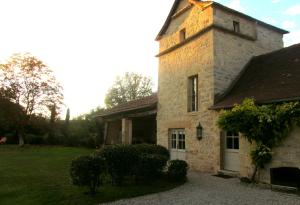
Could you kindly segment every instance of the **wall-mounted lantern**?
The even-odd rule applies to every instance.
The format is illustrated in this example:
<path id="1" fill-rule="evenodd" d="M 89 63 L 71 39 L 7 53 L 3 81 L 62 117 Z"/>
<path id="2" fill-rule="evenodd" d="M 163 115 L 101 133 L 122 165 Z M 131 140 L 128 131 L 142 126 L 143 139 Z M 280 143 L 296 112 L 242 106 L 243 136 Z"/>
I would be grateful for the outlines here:
<path id="1" fill-rule="evenodd" d="M 199 121 L 199 124 L 196 129 L 196 136 L 198 140 L 201 140 L 203 137 L 203 128 L 200 123 Z"/>

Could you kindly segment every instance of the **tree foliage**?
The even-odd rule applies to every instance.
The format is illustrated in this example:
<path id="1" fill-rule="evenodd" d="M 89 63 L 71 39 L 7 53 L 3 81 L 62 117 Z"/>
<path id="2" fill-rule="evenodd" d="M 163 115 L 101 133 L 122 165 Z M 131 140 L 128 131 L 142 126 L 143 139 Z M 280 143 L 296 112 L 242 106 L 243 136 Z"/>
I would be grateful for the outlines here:
<path id="1" fill-rule="evenodd" d="M 0 85 L 2 92 L 6 99 L 15 104 L 22 107 L 27 118 L 22 122 L 19 123 L 19 132 L 27 123 L 32 115 L 42 113 L 49 113 L 49 108 L 55 105 L 57 109 L 62 103 L 63 97 L 62 88 L 55 78 L 50 69 L 40 60 L 34 56 L 28 53 L 19 53 L 13 55 L 4 63 L 0 65 Z M 22 138 L 20 134 L 20 143 L 22 143 Z"/>
<path id="2" fill-rule="evenodd" d="M 126 72 L 124 76 L 118 76 L 115 81 L 113 85 L 108 91 L 106 95 L 105 102 L 106 106 L 109 108 L 116 106 L 122 103 L 137 99 L 148 96 L 152 94 L 152 86 L 153 84 L 151 79 L 149 78 L 136 73 L 132 73 Z"/>
<path id="3" fill-rule="evenodd" d="M 257 168 L 263 168 L 264 164 L 270 162 L 272 158 L 271 153 L 272 148 L 279 145 L 287 136 L 294 124 L 300 122 L 300 102 L 288 102 L 276 104 L 256 105 L 253 99 L 245 99 L 241 105 L 235 105 L 233 109 L 222 111 L 218 121 L 219 127 L 227 131 L 240 132 L 250 143 L 254 142 L 256 145 L 255 149 L 251 152 L 252 163 L 255 165 L 255 171 L 252 179 L 254 179 Z"/>
<path id="4" fill-rule="evenodd" d="M 55 78 L 50 69 L 40 60 L 34 56 L 28 53 L 19 53 L 11 56 L 6 63 L 0 65 L 0 85 L 4 90 L 8 98 L 13 102 L 24 107 L 25 112 L 28 116 L 36 112 L 41 112 L 47 110 L 48 107 L 53 105 L 54 103 L 58 106 L 62 104 L 63 97 L 62 92 L 62 88 Z"/>
<path id="5" fill-rule="evenodd" d="M 25 118 L 25 114 L 23 108 L 20 106 L 19 106 L 5 98 L 0 96 L 0 136 L 10 132 L 11 130 L 15 130 L 16 129 L 18 124 Z M 1 92 L 0 90 L 0 94 L 1 96 Z"/>

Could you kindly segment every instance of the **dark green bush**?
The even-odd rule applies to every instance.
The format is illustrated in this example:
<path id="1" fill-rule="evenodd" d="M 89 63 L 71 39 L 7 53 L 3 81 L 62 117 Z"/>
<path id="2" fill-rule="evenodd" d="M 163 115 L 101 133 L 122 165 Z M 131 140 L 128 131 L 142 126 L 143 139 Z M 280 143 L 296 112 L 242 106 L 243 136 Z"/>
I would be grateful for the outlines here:
<path id="1" fill-rule="evenodd" d="M 96 142 L 95 138 L 90 136 L 90 137 L 87 138 L 85 142 L 85 147 L 92 148 L 96 148 Z"/>
<path id="2" fill-rule="evenodd" d="M 134 168 L 135 172 L 135 175 L 137 179 L 142 179 L 147 181 L 152 180 L 161 175 L 162 172 L 168 160 L 168 158 L 162 155 L 154 154 L 149 154 L 145 153 L 140 155 L 137 163 Z"/>
<path id="3" fill-rule="evenodd" d="M 170 157 L 169 150 L 164 147 L 159 145 L 145 144 L 136 144 L 138 145 L 133 145 L 139 154 L 143 154 L 160 155 L 166 157 L 168 160 Z"/>
<path id="4" fill-rule="evenodd" d="M 73 184 L 79 186 L 85 186 L 89 187 L 90 192 L 93 196 L 96 192 L 96 188 L 100 186 L 100 176 L 105 170 L 105 164 L 103 159 L 99 156 L 82 156 L 72 161 L 71 166 L 70 173 Z"/>
<path id="5" fill-rule="evenodd" d="M 169 163 L 167 174 L 169 179 L 172 181 L 185 181 L 186 179 L 187 172 L 188 168 L 188 164 L 185 161 L 181 160 L 171 160 Z"/>
<path id="6" fill-rule="evenodd" d="M 56 135 L 54 135 L 48 134 L 45 140 L 46 144 L 51 145 L 59 145 L 60 144 L 60 140 L 58 136 Z"/>
<path id="7" fill-rule="evenodd" d="M 7 133 L 2 136 L 7 138 L 6 144 L 18 144 L 18 138 L 15 133 Z"/>
<path id="8" fill-rule="evenodd" d="M 137 179 L 149 180 L 153 179 L 161 174 L 169 158 L 169 151 L 165 148 L 161 146 L 156 145 L 142 144 L 137 145 L 115 145 L 106 147 L 102 149 L 99 153 L 105 160 L 107 165 L 107 169 L 115 185 L 121 185 L 125 177 L 134 177 Z"/>
<path id="9" fill-rule="evenodd" d="M 100 157 L 101 156 L 105 159 L 107 166 L 107 170 L 110 175 L 112 179 L 113 184 L 117 185 L 121 185 L 123 181 L 125 176 L 132 176 L 133 174 L 133 168 L 136 163 L 138 160 L 138 155 L 136 149 L 131 145 L 115 145 L 111 146 L 108 146 L 103 148 L 99 153 Z"/>
<path id="10" fill-rule="evenodd" d="M 26 134 L 25 141 L 27 144 L 34 145 L 42 145 L 46 144 L 44 137 L 39 135 L 30 134 Z"/>

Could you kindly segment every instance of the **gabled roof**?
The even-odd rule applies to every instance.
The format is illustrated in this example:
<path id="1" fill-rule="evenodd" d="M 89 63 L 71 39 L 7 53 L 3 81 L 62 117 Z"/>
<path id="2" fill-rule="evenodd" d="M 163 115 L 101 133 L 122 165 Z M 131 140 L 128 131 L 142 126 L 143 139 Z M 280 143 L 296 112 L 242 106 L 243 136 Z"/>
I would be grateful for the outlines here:
<path id="1" fill-rule="evenodd" d="M 235 103 L 241 103 L 246 98 L 254 98 L 257 103 L 259 104 L 284 101 L 300 100 L 300 43 L 292 46 L 275 51 L 274 52 L 259 56 L 253 58 L 244 69 L 240 76 L 226 93 L 212 108 L 213 109 L 231 108 Z"/>
<path id="2" fill-rule="evenodd" d="M 257 24 L 268 28 L 278 32 L 282 34 L 286 34 L 290 32 L 287 31 L 282 29 L 266 23 L 245 14 L 232 9 L 225 6 L 216 2 L 212 1 L 191 0 L 190 0 L 186 0 L 188 1 L 193 5 L 197 6 L 203 9 L 204 8 L 210 5 L 215 6 L 221 9 L 234 14 L 242 17 L 248 19 L 248 20 L 257 22 Z M 163 26 L 159 32 L 155 40 L 160 40 L 160 38 L 164 35 L 168 28 L 171 22 L 172 18 L 172 17 L 175 13 L 179 5 L 182 0 L 175 0 L 173 5 L 165 22 Z"/>
<path id="3" fill-rule="evenodd" d="M 111 115 L 115 115 L 125 113 L 142 110 L 144 109 L 151 108 L 156 108 L 158 100 L 157 98 L 157 94 L 156 93 L 150 96 L 144 97 L 140 99 L 131 101 L 124 103 L 112 108 L 105 111 L 101 113 L 98 117 L 103 117 Z"/>

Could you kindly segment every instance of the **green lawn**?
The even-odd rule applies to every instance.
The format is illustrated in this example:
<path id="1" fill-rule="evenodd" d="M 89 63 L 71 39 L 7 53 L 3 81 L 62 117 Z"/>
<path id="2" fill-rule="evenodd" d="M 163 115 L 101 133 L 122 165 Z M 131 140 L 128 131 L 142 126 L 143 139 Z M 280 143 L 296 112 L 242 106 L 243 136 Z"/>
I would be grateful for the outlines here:
<path id="1" fill-rule="evenodd" d="M 96 196 L 91 197 L 82 193 L 86 190 L 72 185 L 69 175 L 69 170 L 70 162 L 75 158 L 81 155 L 91 154 L 93 150 L 81 148 L 49 147 L 28 147 L 20 148 L 16 146 L 0 146 L 0 205 L 42 205 L 53 204 L 57 205 L 64 204 L 68 204 L 72 205 L 81 204 L 87 205 L 131 197 L 168 190 L 179 185 L 170 183 L 163 180 L 147 185 L 129 185 L 122 187 L 113 187 L 109 185 L 100 188 Z"/>

